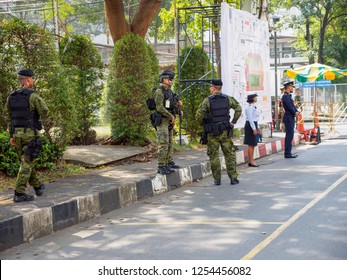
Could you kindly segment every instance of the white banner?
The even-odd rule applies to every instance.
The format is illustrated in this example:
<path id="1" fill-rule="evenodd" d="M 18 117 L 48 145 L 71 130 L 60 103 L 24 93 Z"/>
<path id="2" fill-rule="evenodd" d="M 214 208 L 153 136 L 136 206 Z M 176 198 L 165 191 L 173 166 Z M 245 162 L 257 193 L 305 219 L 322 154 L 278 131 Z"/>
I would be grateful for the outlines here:
<path id="1" fill-rule="evenodd" d="M 243 127 L 245 122 L 244 110 L 248 104 L 246 100 L 248 94 L 258 93 L 258 98 L 257 107 L 260 112 L 259 124 L 272 122 L 271 105 L 271 95 L 269 90 L 270 72 L 269 41 L 269 33 L 268 22 L 259 20 L 253 15 L 247 12 L 235 9 L 225 3 L 221 3 L 221 61 L 223 88 L 223 93 L 230 95 L 237 99 L 243 107 L 243 113 L 236 126 L 237 127 Z"/>

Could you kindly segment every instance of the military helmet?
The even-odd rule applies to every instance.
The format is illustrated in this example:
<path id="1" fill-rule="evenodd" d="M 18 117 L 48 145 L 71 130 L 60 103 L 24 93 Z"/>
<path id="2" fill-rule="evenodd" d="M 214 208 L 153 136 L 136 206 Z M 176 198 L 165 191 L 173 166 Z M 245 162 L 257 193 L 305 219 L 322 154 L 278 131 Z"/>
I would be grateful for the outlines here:
<path id="1" fill-rule="evenodd" d="M 159 81 L 161 84 L 164 78 L 174 79 L 175 73 L 171 71 L 166 69 L 167 70 L 164 70 L 160 75 L 159 77 Z"/>

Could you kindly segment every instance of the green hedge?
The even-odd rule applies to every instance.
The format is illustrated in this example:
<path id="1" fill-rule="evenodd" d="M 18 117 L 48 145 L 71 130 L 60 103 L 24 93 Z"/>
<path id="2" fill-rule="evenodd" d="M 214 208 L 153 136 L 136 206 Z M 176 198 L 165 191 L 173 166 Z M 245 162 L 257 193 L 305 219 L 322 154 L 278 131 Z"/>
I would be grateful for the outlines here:
<path id="1" fill-rule="evenodd" d="M 203 99 L 210 95 L 209 84 L 198 83 L 196 84 L 188 83 L 186 84 L 182 83 L 180 90 L 180 98 L 183 103 L 184 116 L 183 121 L 184 132 L 190 137 L 191 141 L 198 140 L 199 134 L 201 130 L 201 124 L 198 124 L 195 119 L 195 115 L 198 108 Z M 204 79 L 211 79 L 212 75 L 203 76 L 212 69 L 212 65 L 205 51 L 199 46 L 195 46 L 193 47 L 187 47 L 182 49 L 180 53 L 181 57 L 187 58 L 180 71 L 181 76 L 180 80 L 199 79 L 204 76 Z M 175 88 L 177 88 L 177 80 L 175 80 Z M 187 88 L 184 87 L 185 84 Z"/>
<path id="2" fill-rule="evenodd" d="M 111 131 L 113 139 L 117 142 L 127 145 L 143 145 L 151 128 L 149 118 L 150 111 L 148 110 L 145 102 L 146 98 L 150 96 L 153 85 L 157 84 L 159 69 L 157 57 L 151 52 L 155 52 L 148 45 L 143 38 L 134 34 L 128 34 L 116 42 L 112 59 L 108 81 L 107 96 L 108 113 L 111 121 Z"/>
<path id="3" fill-rule="evenodd" d="M 1 172 L 9 176 L 13 176 L 17 174 L 19 168 L 19 164 L 18 157 L 16 151 L 14 147 L 10 145 L 10 138 L 9 133 L 5 132 L 1 133 L 0 134 L 0 172 Z"/>
<path id="4" fill-rule="evenodd" d="M 101 56 L 97 49 L 93 44 L 90 38 L 83 35 L 75 35 L 68 38 L 63 38 L 60 42 L 60 58 L 62 63 L 65 68 L 65 72 L 67 75 L 67 80 L 70 87 L 71 95 L 71 99 L 74 105 L 75 113 L 77 121 L 76 122 L 74 143 L 82 144 L 85 145 L 92 144 L 93 140 L 90 136 L 91 132 L 91 127 L 97 123 L 99 110 L 101 105 L 103 85 L 104 69 L 101 58 Z"/>
<path id="5" fill-rule="evenodd" d="M 0 172 L 1 172 L 9 176 L 14 176 L 18 173 L 19 167 L 19 160 L 16 151 L 15 147 L 10 145 L 10 138 L 9 133 L 5 132 L 0 133 Z M 57 147 L 49 142 L 47 138 L 41 135 L 41 139 L 44 144 L 43 145 L 41 152 L 39 156 L 35 161 L 34 165 L 36 169 L 53 169 L 57 161 L 61 159 L 61 154 Z"/>

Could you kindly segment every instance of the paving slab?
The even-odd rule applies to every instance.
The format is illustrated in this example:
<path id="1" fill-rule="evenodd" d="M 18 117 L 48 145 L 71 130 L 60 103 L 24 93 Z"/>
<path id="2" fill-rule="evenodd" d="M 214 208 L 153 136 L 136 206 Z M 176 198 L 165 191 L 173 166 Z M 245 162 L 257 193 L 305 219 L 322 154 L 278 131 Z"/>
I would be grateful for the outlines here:
<path id="1" fill-rule="evenodd" d="M 65 152 L 63 158 L 67 163 L 79 164 L 85 167 L 96 167 L 108 164 L 110 164 L 142 154 L 148 152 L 148 148 L 144 147 L 133 147 L 118 145 L 90 145 L 86 146 L 69 146 Z"/>

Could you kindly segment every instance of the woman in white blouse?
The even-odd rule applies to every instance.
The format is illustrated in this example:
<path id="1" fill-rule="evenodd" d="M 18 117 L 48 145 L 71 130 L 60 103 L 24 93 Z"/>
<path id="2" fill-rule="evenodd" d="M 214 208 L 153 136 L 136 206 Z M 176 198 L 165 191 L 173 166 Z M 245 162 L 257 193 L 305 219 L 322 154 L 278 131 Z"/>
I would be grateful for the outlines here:
<path id="1" fill-rule="evenodd" d="M 256 94 L 251 94 L 247 96 L 247 101 L 249 104 L 245 110 L 246 117 L 246 121 L 244 129 L 244 144 L 248 144 L 248 155 L 249 161 L 248 166 L 251 167 L 257 167 L 260 165 L 257 165 L 254 159 L 254 150 L 258 143 L 258 134 L 259 130 L 258 127 L 259 113 L 255 105 L 257 101 L 257 96 L 259 96 L 255 93 Z"/>

